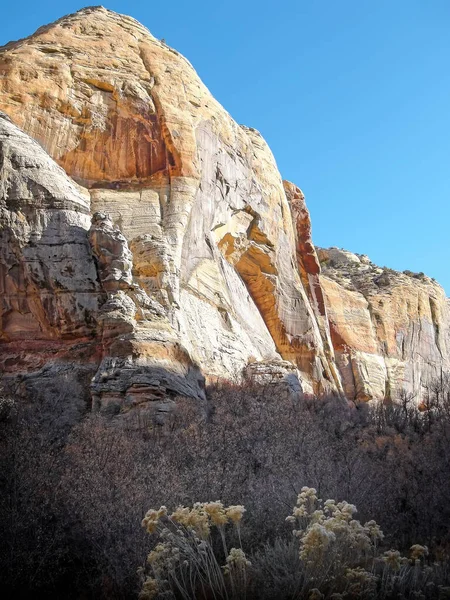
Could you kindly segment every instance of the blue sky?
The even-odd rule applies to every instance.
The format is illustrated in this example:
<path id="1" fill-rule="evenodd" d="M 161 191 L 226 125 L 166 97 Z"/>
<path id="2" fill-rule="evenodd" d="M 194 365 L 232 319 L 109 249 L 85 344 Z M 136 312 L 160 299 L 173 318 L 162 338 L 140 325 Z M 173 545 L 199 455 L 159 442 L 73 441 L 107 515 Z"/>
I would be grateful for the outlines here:
<path id="1" fill-rule="evenodd" d="M 422 271 L 438 280 L 450 295 L 449 240 L 450 212 L 450 2 L 446 0 L 258 0 L 142 2 L 110 0 L 105 7 L 133 16 L 189 59 L 213 94 L 237 121 L 258 129 L 270 144 L 283 177 L 303 188 L 312 217 L 314 242 L 321 246 L 337 246 L 368 255 L 374 262 L 400 270 Z M 31 34 L 36 28 L 89 4 L 62 0 L 33 2 L 23 0 L 1 6 L 0 44 Z"/>

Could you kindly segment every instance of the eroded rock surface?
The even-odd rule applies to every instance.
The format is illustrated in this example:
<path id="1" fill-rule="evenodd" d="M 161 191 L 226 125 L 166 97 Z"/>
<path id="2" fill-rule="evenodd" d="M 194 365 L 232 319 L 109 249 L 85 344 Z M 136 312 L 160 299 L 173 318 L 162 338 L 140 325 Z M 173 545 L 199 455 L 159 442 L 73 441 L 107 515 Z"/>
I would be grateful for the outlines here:
<path id="1" fill-rule="evenodd" d="M 91 222 L 89 194 L 71 181 L 38 144 L 14 125 L 4 114 L 0 112 L 0 274 L 1 308 L 0 366 L 5 377 L 21 374 L 24 388 L 42 393 L 44 387 L 54 394 L 52 386 L 55 381 L 68 386 L 80 397 L 90 397 L 103 408 L 126 411 L 129 406 L 144 404 L 160 410 L 171 396 L 181 395 L 203 399 L 203 376 L 181 344 L 162 307 L 132 280 L 132 256 L 125 238 L 106 215 L 95 214 Z"/>
<path id="2" fill-rule="evenodd" d="M 96 316 L 102 297 L 95 265 L 86 233 L 91 223 L 89 195 L 80 190 L 42 149 L 40 145 L 16 127 L 4 114 L 0 112 L 0 225 L 1 363 L 2 370 L 17 370 L 22 368 L 43 366 L 51 356 L 66 355 L 74 340 L 87 350 L 96 330 Z"/>
<path id="3" fill-rule="evenodd" d="M 249 359 L 258 361 L 287 359 L 294 363 L 306 390 L 338 391 L 315 315 L 298 272 L 291 214 L 279 172 L 269 149 L 257 131 L 239 126 L 212 97 L 186 59 L 154 37 L 134 20 L 99 7 L 84 9 L 40 30 L 25 40 L 7 45 L 0 53 L 0 106 L 15 122 L 40 143 L 71 177 L 91 190 L 91 211 L 108 214 L 125 237 L 133 254 L 133 282 L 153 300 L 164 306 L 166 317 L 181 344 L 208 377 L 239 378 Z"/>
<path id="4" fill-rule="evenodd" d="M 0 49 L 0 107 L 23 131 L 1 118 L 0 156 L 2 172 L 1 220 L 2 362 L 9 370 L 22 373 L 63 360 L 92 365 L 91 397 L 105 410 L 122 411 L 149 403 L 166 411 L 166 398 L 178 394 L 204 399 L 204 380 L 226 379 L 286 380 L 289 389 L 311 393 L 333 393 L 366 400 L 404 387 L 415 389 L 430 375 L 448 363 L 448 308 L 439 287 L 423 286 L 420 308 L 413 308 L 414 282 L 409 286 L 410 308 L 391 307 L 382 317 L 384 326 L 374 324 L 375 305 L 381 314 L 397 284 L 373 284 L 370 293 L 334 282 L 329 269 L 321 276 L 321 263 L 331 261 L 313 247 L 310 219 L 301 189 L 282 180 L 270 149 L 256 130 L 238 125 L 210 94 L 188 61 L 131 18 L 97 7 L 83 9 Z M 353 262 L 345 252 L 331 259 L 338 264 L 364 264 L 359 256 Z M 410 328 L 420 322 L 420 332 Z"/>
<path id="5" fill-rule="evenodd" d="M 335 248 L 317 250 L 322 266 L 321 285 L 325 295 L 327 311 L 337 364 L 340 370 L 346 395 L 351 398 L 366 399 L 389 397 L 396 398 L 403 389 L 419 398 L 429 384 L 450 370 L 450 303 L 443 290 L 437 283 L 422 274 L 407 274 L 376 266 L 364 255 L 358 255 Z"/>

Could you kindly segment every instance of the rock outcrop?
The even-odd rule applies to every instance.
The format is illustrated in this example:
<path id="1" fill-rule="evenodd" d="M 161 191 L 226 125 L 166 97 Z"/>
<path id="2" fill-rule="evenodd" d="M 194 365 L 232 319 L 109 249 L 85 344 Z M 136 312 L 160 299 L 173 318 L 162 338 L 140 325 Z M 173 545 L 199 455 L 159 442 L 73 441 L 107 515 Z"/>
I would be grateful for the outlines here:
<path id="1" fill-rule="evenodd" d="M 96 317 L 102 298 L 97 272 L 86 232 L 91 224 L 89 195 L 81 191 L 42 149 L 40 145 L 16 127 L 4 114 L 0 113 L 0 239 L 1 341 L 2 345 L 1 370 L 18 369 L 28 366 L 43 366 L 50 357 L 64 355 L 74 340 L 86 349 L 96 332 Z"/>
<path id="2" fill-rule="evenodd" d="M 131 253 L 125 238 L 112 224 L 107 216 L 96 214 L 92 219 L 89 211 L 90 199 L 43 150 L 40 145 L 16 127 L 4 114 L 0 112 L 0 274 L 1 308 L 0 367 L 3 374 L 11 376 L 22 374 L 25 388 L 35 392 L 59 379 L 62 386 L 70 387 L 110 411 L 123 410 L 143 402 L 158 410 L 170 396 L 182 395 L 203 399 L 204 378 L 182 346 L 162 307 L 133 282 Z"/>
<path id="3" fill-rule="evenodd" d="M 321 280 L 336 360 L 347 397 L 368 400 L 374 398 L 396 398 L 403 390 L 419 399 L 429 384 L 450 371 L 450 303 L 443 290 L 436 282 L 422 274 L 402 273 L 390 269 L 377 267 L 365 256 L 334 248 L 317 250 L 322 268 Z"/>
<path id="4" fill-rule="evenodd" d="M 87 8 L 38 30 L 34 35 L 0 48 L 0 109 L 11 118 L 0 117 L 0 197 L 2 313 L 1 359 L 4 372 L 39 381 L 41 369 L 67 372 L 67 364 L 93 377 L 88 387 L 93 402 L 108 410 L 125 412 L 132 406 L 151 405 L 164 412 L 169 398 L 179 394 L 204 399 L 204 380 L 285 380 L 290 392 L 331 393 L 363 399 L 420 387 L 425 379 L 448 366 L 448 304 L 438 286 L 421 283 L 422 300 L 430 309 L 413 308 L 414 281 L 410 282 L 410 308 L 392 307 L 382 326 L 374 325 L 374 306 L 388 301 L 378 293 L 355 291 L 333 281 L 329 269 L 321 276 L 321 262 L 311 238 L 311 221 L 300 189 L 282 180 L 270 149 L 256 130 L 238 125 L 210 94 L 188 61 L 133 19 L 99 7 Z M 356 319 L 348 315 L 350 293 Z M 412 330 L 420 320 L 422 333 Z"/>

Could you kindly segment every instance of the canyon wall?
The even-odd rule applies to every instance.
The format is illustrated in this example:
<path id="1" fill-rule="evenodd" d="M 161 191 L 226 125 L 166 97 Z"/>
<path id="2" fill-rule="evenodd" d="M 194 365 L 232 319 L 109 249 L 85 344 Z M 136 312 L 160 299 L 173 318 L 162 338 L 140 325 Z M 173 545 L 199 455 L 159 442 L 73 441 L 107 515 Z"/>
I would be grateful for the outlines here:
<path id="1" fill-rule="evenodd" d="M 449 303 L 438 284 L 397 274 L 385 285 L 378 285 L 376 267 L 359 259 L 361 272 L 373 274 L 370 284 L 336 277 L 334 250 L 316 252 L 311 235 L 311 225 L 303 194 L 294 184 L 283 182 L 270 149 L 256 130 L 238 125 L 211 95 L 187 60 L 131 18 L 98 7 L 83 9 L 0 49 L 0 205 L 1 367 L 7 377 L 19 379 L 25 387 L 72 377 L 86 396 L 105 410 L 128 412 L 131 407 L 152 405 L 164 413 L 174 396 L 185 395 L 204 401 L 204 381 L 253 379 L 265 383 L 284 381 L 293 393 L 335 394 L 363 400 L 398 394 L 402 390 L 419 394 L 428 380 L 449 369 Z"/>
<path id="2" fill-rule="evenodd" d="M 367 256 L 354 254 L 334 248 L 317 250 L 322 268 L 321 283 L 324 294 L 337 365 L 341 374 L 344 389 L 347 396 L 365 400 L 384 397 L 397 399 L 403 390 L 420 400 L 430 383 L 437 380 L 450 371 L 450 302 L 440 285 L 422 273 L 401 272 L 375 266 Z"/>

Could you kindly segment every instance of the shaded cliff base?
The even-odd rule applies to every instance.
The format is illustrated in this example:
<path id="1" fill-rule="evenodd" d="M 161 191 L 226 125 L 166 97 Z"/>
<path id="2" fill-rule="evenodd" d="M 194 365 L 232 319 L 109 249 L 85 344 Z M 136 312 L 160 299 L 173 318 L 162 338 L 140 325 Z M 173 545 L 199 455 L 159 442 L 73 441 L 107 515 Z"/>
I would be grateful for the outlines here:
<path id="1" fill-rule="evenodd" d="M 353 409 L 334 398 L 296 402 L 276 396 L 269 386 L 215 386 L 207 390 L 209 410 L 205 413 L 193 399 L 177 398 L 176 407 L 162 426 L 153 419 L 141 419 L 135 410 L 133 422 L 94 414 L 77 402 L 68 387 L 55 385 L 56 400 L 38 392 L 29 405 L 5 393 L 0 402 L 0 467 L 2 490 L 0 501 L 0 587 L 7 597 L 22 597 L 123 599 L 136 598 L 141 583 L 136 572 L 156 542 L 140 525 L 147 509 L 164 504 L 170 507 L 220 499 L 227 505 L 245 504 L 246 510 L 241 526 L 241 542 L 256 566 L 264 545 L 275 545 L 260 576 L 257 599 L 292 598 L 290 580 L 303 571 L 298 563 L 298 549 L 275 542 L 278 537 L 293 540 L 291 529 L 284 521 L 303 486 L 315 487 L 320 497 L 347 501 L 357 506 L 360 522 L 376 519 L 386 536 L 377 549 L 380 555 L 394 547 L 407 556 L 412 544 L 428 545 L 429 555 L 420 562 L 420 568 L 431 567 L 425 580 L 418 566 L 414 578 L 404 580 L 418 586 L 402 596 L 413 599 L 420 590 L 426 600 L 442 599 L 442 589 L 449 585 L 448 561 L 450 552 L 449 522 L 450 382 L 443 382 L 430 391 L 429 409 L 420 413 L 412 403 L 381 405 L 363 403 Z M 271 580 L 274 563 L 281 579 Z M 230 538 L 231 544 L 238 548 L 239 539 Z"/>

